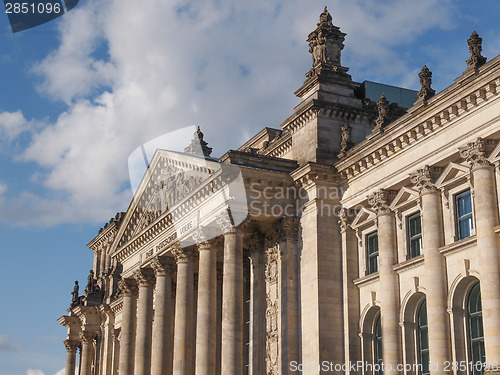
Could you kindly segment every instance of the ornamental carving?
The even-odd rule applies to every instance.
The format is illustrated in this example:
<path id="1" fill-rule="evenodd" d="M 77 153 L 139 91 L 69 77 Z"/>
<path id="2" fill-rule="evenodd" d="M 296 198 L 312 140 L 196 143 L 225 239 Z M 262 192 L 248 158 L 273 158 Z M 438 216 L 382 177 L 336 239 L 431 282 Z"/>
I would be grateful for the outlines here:
<path id="1" fill-rule="evenodd" d="M 144 286 L 152 287 L 154 284 L 154 272 L 152 268 L 141 268 L 135 271 L 134 271 L 133 275 L 139 286 L 139 287 Z"/>
<path id="2" fill-rule="evenodd" d="M 351 136 L 352 128 L 349 124 L 350 123 L 345 122 L 342 126 L 340 130 L 341 136 L 340 151 L 338 157 L 340 158 L 344 156 L 348 150 L 354 146 L 354 144 L 351 140 Z"/>
<path id="3" fill-rule="evenodd" d="M 194 261 L 196 258 L 197 253 L 194 249 L 188 248 L 181 248 L 179 247 L 171 251 L 174 256 L 175 260 L 177 264 L 182 263 L 186 263 Z"/>
<path id="4" fill-rule="evenodd" d="M 479 167 L 488 166 L 492 165 L 487 159 L 487 155 L 492 151 L 495 146 L 496 142 L 495 140 L 486 140 L 479 137 L 476 141 L 470 142 L 465 146 L 459 148 L 460 153 L 461 157 L 467 161 L 472 169 Z"/>
<path id="5" fill-rule="evenodd" d="M 378 116 L 376 120 L 375 121 L 376 126 L 374 128 L 372 132 L 375 133 L 381 131 L 381 130 L 387 123 L 388 113 L 388 109 L 389 103 L 384 94 L 382 94 L 376 104 L 377 106 Z"/>
<path id="6" fill-rule="evenodd" d="M 76 350 L 80 344 L 79 342 L 75 340 L 70 340 L 68 339 L 64 341 L 64 346 L 65 344 L 66 349 L 68 352 L 72 352 L 76 351 Z"/>
<path id="7" fill-rule="evenodd" d="M 317 28 L 309 34 L 307 41 L 309 46 L 309 51 L 312 55 L 314 67 L 320 64 L 332 65 L 332 70 L 336 71 L 340 65 L 341 53 L 344 46 L 343 44 L 346 34 L 341 32 L 339 28 L 333 25 L 332 21 L 332 17 L 325 6 L 324 12 L 320 15 L 320 21 L 317 25 Z"/>
<path id="8" fill-rule="evenodd" d="M 280 265 L 280 245 L 278 243 L 273 246 L 265 248 L 265 271 L 266 293 L 266 309 L 265 313 L 266 325 L 266 374 L 279 374 L 280 351 L 279 348 L 279 338 L 280 300 L 279 263 Z"/>
<path id="9" fill-rule="evenodd" d="M 420 80 L 421 88 L 419 92 L 418 93 L 418 97 L 422 100 L 426 100 L 430 98 L 435 95 L 435 89 L 434 91 L 431 87 L 432 79 L 432 74 L 426 65 L 424 65 L 421 71 L 418 75 Z"/>
<path id="10" fill-rule="evenodd" d="M 342 232 L 346 231 L 347 227 L 352 221 L 356 214 L 356 209 L 351 209 L 343 208 L 339 210 L 338 214 L 339 220 L 338 222 Z"/>
<path id="11" fill-rule="evenodd" d="M 82 344 L 91 343 L 97 338 L 97 333 L 94 333 L 85 331 L 80 333 L 80 340 Z"/>
<path id="12" fill-rule="evenodd" d="M 253 233 L 245 239 L 244 244 L 244 249 L 245 251 L 248 255 L 248 257 L 252 257 L 255 253 L 263 252 L 263 238 L 261 234 L 259 233 Z"/>
<path id="13" fill-rule="evenodd" d="M 218 225 L 219 225 L 223 233 L 227 233 L 228 232 L 233 231 L 236 229 L 234 225 L 233 221 L 230 215 L 229 211 L 224 211 L 216 216 L 216 221 Z"/>
<path id="14" fill-rule="evenodd" d="M 368 197 L 368 202 L 372 208 L 377 214 L 377 215 L 390 213 L 391 211 L 389 207 L 389 202 L 393 199 L 396 194 L 396 192 L 392 190 L 380 189 L 372 194 L 372 195 Z"/>
<path id="15" fill-rule="evenodd" d="M 468 66 L 467 71 L 471 69 L 476 69 L 483 65 L 486 61 L 486 58 L 481 55 L 482 49 L 482 40 L 475 31 L 471 35 L 471 36 L 468 40 L 469 49 L 472 56 L 466 61 Z"/>
<path id="16" fill-rule="evenodd" d="M 169 257 L 163 256 L 158 256 L 154 258 L 153 258 L 150 263 L 156 277 L 160 276 L 164 276 L 174 271 L 175 271 L 175 265 L 173 259 Z"/>
<path id="17" fill-rule="evenodd" d="M 281 221 L 282 228 L 282 232 L 285 238 L 297 241 L 298 233 L 299 231 L 300 219 L 295 217 L 283 217 Z"/>
<path id="18" fill-rule="evenodd" d="M 138 291 L 137 286 L 135 279 L 129 278 L 124 278 L 126 279 L 121 279 L 118 284 L 119 289 L 124 296 L 136 296 Z"/>
<path id="19" fill-rule="evenodd" d="M 432 192 L 436 192 L 437 189 L 434 183 L 435 181 L 443 171 L 443 168 L 437 167 L 431 167 L 427 165 L 422 168 L 417 170 L 417 172 L 410 174 L 411 181 L 415 186 L 418 191 L 422 194 Z"/>

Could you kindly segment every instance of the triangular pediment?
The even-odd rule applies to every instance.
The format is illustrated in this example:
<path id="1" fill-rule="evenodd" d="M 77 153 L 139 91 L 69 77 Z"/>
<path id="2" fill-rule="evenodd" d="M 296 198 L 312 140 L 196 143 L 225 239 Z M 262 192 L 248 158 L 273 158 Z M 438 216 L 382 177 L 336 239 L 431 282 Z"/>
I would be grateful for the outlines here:
<path id="1" fill-rule="evenodd" d="M 376 219 L 376 217 L 375 212 L 364 207 L 362 207 L 354 219 L 351 225 L 352 228 L 356 228 L 361 226 L 366 223 Z"/>
<path id="2" fill-rule="evenodd" d="M 489 161 L 493 163 L 500 161 L 500 142 L 498 142 L 495 148 L 492 152 L 488 158 Z"/>
<path id="3" fill-rule="evenodd" d="M 436 186 L 439 188 L 443 186 L 448 185 L 463 178 L 466 178 L 469 174 L 469 168 L 464 165 L 452 162 L 445 167 L 442 173 L 436 181 Z"/>
<path id="4" fill-rule="evenodd" d="M 414 190 L 407 187 L 402 187 L 398 192 L 392 202 L 390 206 L 391 210 L 396 210 L 405 206 L 413 202 L 418 199 L 419 195 L 417 191 Z"/>
<path id="5" fill-rule="evenodd" d="M 112 247 L 113 252 L 140 235 L 152 226 L 161 221 L 171 221 L 170 214 L 172 208 L 180 204 L 197 189 L 201 188 L 214 172 L 220 168 L 218 162 L 208 160 L 202 157 L 163 150 L 157 150 L 152 158 L 136 191 Z"/>

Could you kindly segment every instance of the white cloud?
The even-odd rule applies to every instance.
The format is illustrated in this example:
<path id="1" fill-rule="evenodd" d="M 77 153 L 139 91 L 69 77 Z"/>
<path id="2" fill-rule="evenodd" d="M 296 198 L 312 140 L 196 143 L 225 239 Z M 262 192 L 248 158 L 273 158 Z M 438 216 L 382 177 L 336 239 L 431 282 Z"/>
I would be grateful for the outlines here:
<path id="1" fill-rule="evenodd" d="M 65 368 L 64 368 L 60 370 L 55 373 L 55 375 L 64 375 L 65 373 Z M 76 374 L 76 370 L 75 368 L 75 372 Z"/>
<path id="2" fill-rule="evenodd" d="M 27 375 L 45 375 L 45 374 L 42 370 L 36 369 L 27 369 L 26 374 Z"/>
<path id="3" fill-rule="evenodd" d="M 0 195 L 1 195 L 7 191 L 8 187 L 6 184 L 0 181 Z"/>
<path id="4" fill-rule="evenodd" d="M 15 138 L 20 134 L 25 131 L 29 129 L 29 123 L 24 116 L 21 110 L 14 112 L 9 112 L 5 111 L 0 113 L 0 140 L 5 139 L 9 141 L 13 140 Z"/>
<path id="5" fill-rule="evenodd" d="M 200 125 L 216 156 L 243 143 L 247 138 L 266 126 L 277 127 L 298 102 L 293 93 L 302 83 L 311 60 L 305 40 L 315 25 L 325 2 L 317 0 L 306 2 L 295 0 L 284 2 L 254 1 L 250 3 L 225 0 L 174 2 L 155 0 L 141 3 L 139 10 L 136 0 L 85 1 L 61 19 L 61 44 L 32 69 L 42 78 L 40 93 L 68 103 L 68 108 L 52 124 L 34 132 L 30 144 L 22 154 L 22 160 L 35 163 L 42 168 L 36 177 L 46 190 L 46 194 L 22 193 L 0 206 L 10 223 L 51 225 L 63 222 L 91 221 L 98 222 L 127 207 L 131 197 L 127 188 L 127 158 L 129 153 L 142 143 L 173 130 L 193 124 Z M 416 4 L 413 0 L 352 2 L 338 1 L 329 4 L 335 23 L 348 33 L 345 52 L 353 74 L 370 70 L 372 79 L 377 76 L 388 77 L 410 85 L 417 80 L 415 67 L 410 67 L 393 51 L 397 46 L 409 43 L 424 32 L 434 28 L 451 27 L 452 0 L 424 0 Z M 21 113 L 16 113 L 12 122 L 27 123 Z"/>

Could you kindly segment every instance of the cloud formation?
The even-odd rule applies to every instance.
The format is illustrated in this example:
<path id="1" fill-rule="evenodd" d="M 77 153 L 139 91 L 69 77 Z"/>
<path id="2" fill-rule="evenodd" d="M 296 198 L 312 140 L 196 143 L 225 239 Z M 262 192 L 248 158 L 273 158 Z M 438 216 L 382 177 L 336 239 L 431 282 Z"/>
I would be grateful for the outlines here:
<path id="1" fill-rule="evenodd" d="M 68 105 L 54 123 L 38 128 L 25 119 L 21 112 L 0 114 L 0 131 L 12 140 L 28 127 L 31 132 L 30 144 L 17 156 L 24 162 L 35 163 L 40 170 L 31 180 L 32 188 L 0 201 L 0 210 L 7 213 L 0 220 L 21 225 L 55 225 L 62 222 L 101 222 L 127 207 L 132 195 L 128 189 L 127 158 L 132 150 L 151 139 L 184 126 L 198 124 L 217 157 L 230 148 L 237 147 L 265 126 L 277 127 L 299 101 L 292 94 L 302 83 L 311 61 L 305 39 L 315 25 L 325 3 L 319 1 L 301 2 L 297 0 L 272 2 L 259 0 L 249 3 L 225 0 L 193 1 L 183 3 L 154 0 L 141 3 L 131 0 L 85 1 L 61 19 L 59 46 L 32 68 L 41 79 L 38 92 Z M 371 78 L 384 77 L 395 83 L 416 84 L 418 71 L 395 52 L 400 45 L 412 43 L 419 35 L 433 29 L 453 26 L 453 4 L 451 0 L 423 0 L 417 4 L 412 0 L 392 0 L 384 3 L 332 1 L 330 8 L 336 24 L 347 34 L 344 64 L 350 66 L 353 76 L 370 72 Z"/>
<path id="2" fill-rule="evenodd" d="M 8 335 L 0 335 L 0 352 L 16 352 L 20 350 L 20 344 L 15 341 L 7 336 Z"/>

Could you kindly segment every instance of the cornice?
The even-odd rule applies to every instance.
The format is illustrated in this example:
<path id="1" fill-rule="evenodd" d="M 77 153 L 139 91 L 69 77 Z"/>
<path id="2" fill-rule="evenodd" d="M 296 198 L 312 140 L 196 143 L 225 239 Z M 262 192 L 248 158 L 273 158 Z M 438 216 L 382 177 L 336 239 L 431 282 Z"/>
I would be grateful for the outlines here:
<path id="1" fill-rule="evenodd" d="M 355 146 L 347 152 L 347 156 L 339 161 L 335 165 L 343 177 L 350 179 L 362 173 L 377 164 L 406 149 L 422 139 L 431 136 L 442 128 L 452 125 L 455 120 L 471 114 L 497 96 L 499 92 L 500 80 L 497 70 L 491 72 L 492 68 L 487 70 L 480 84 L 476 80 L 457 83 L 430 99 L 426 105 L 421 103 L 411 108 L 408 113 L 388 126 L 382 134 L 366 140 Z M 500 58 L 491 61 L 494 67 L 500 65 Z M 454 96 L 458 98 L 446 103 Z M 496 72 L 495 77 L 490 76 Z"/>
<path id="2" fill-rule="evenodd" d="M 299 168 L 290 174 L 292 178 L 296 181 L 298 185 L 304 187 L 324 182 L 325 183 L 333 184 L 334 183 L 340 183 L 340 176 L 336 172 L 334 167 L 330 165 L 326 165 L 312 162 L 309 163 Z"/>

